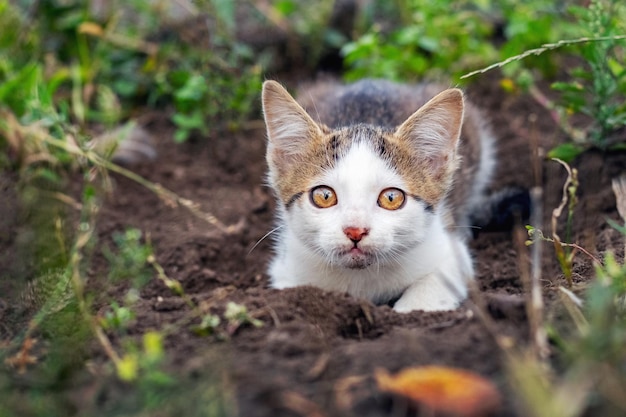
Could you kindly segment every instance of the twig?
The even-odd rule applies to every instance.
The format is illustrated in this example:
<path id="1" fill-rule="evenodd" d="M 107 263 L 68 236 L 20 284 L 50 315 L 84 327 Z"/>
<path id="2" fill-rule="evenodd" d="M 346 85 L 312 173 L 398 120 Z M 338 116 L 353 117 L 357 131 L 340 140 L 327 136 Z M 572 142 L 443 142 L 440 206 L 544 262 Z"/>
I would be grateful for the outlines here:
<path id="1" fill-rule="evenodd" d="M 196 217 L 210 224 L 224 234 L 236 234 L 244 227 L 243 219 L 232 225 L 225 225 L 211 213 L 201 210 L 198 204 L 188 199 L 182 197 L 158 184 L 150 182 L 139 175 L 112 162 L 98 155 L 95 151 L 82 149 L 70 134 L 63 139 L 56 138 L 36 125 L 28 126 L 22 126 L 10 112 L 2 112 L 0 115 L 12 125 L 10 129 L 18 131 L 19 135 L 10 140 L 12 146 L 19 147 L 20 139 L 31 135 L 35 137 L 37 141 L 59 148 L 78 157 L 83 158 L 96 166 L 124 176 L 148 189 L 170 204 L 186 208 Z M 14 137 L 9 134 L 9 138 Z"/>
<path id="2" fill-rule="evenodd" d="M 532 55 L 539 55 L 547 51 L 552 50 L 566 46 L 583 43 L 626 39 L 626 35 L 619 35 L 615 36 L 591 37 L 584 37 L 576 39 L 565 40 L 561 40 L 555 43 L 547 43 L 538 48 L 528 50 L 518 55 L 513 56 L 499 62 L 493 64 L 481 69 L 471 72 L 460 77 L 460 79 L 463 79 L 471 77 L 475 75 L 484 73 L 494 69 L 499 68 L 512 62 L 518 61 Z"/>
<path id="3" fill-rule="evenodd" d="M 612 188 L 616 198 L 616 203 L 618 212 L 624 223 L 625 228 L 626 226 L 626 174 L 624 174 L 619 177 L 612 180 Z M 624 236 L 624 246 L 623 263 L 626 263 L 626 236 Z"/>
<path id="4" fill-rule="evenodd" d="M 543 315 L 544 307 L 541 286 L 541 271 L 542 245 L 535 241 L 534 247 L 531 250 L 530 300 L 530 303 L 528 307 L 529 321 L 535 354 L 540 358 L 545 359 L 549 353 L 546 330 L 543 326 Z M 531 224 L 542 224 L 542 217 L 543 213 L 542 202 L 543 189 L 539 186 L 534 186 L 530 192 L 532 212 L 531 213 Z M 537 236 L 533 236 L 534 241 L 540 238 Z"/>
<path id="5" fill-rule="evenodd" d="M 558 220 L 569 201 L 569 212 L 566 226 L 567 228 L 566 234 L 568 239 L 570 234 L 574 200 L 574 196 L 570 194 L 570 188 L 573 187 L 574 193 L 578 186 L 577 170 L 572 168 L 565 162 L 557 158 L 552 159 L 562 165 L 566 170 L 568 175 L 562 189 L 562 198 L 560 203 L 552 212 L 551 223 L 552 237 L 556 253 L 560 263 L 563 268 L 569 285 L 572 286 L 570 250 L 564 254 L 563 247 L 571 248 L 571 244 L 564 244 L 557 232 L 557 228 Z"/>
<path id="6" fill-rule="evenodd" d="M 85 285 L 80 268 L 83 256 L 82 252 L 89 242 L 95 229 L 95 218 L 97 217 L 98 209 L 96 205 L 86 201 L 83 205 L 83 212 L 87 218 L 85 222 L 81 222 L 78 228 L 78 234 L 75 241 L 69 263 L 69 268 L 71 268 L 71 280 L 74 292 L 78 305 L 81 314 L 100 344 L 104 351 L 117 368 L 122 360 L 112 346 L 111 342 L 90 312 L 84 294 L 84 289 Z M 81 226 L 85 223 L 89 226 L 87 227 Z"/>
<path id="7" fill-rule="evenodd" d="M 114 32 L 114 25 L 110 25 L 105 28 L 96 23 L 90 22 L 83 22 L 78 28 L 78 33 L 96 37 L 108 42 L 117 47 L 141 52 L 147 55 L 152 56 L 156 55 L 159 49 L 159 45 L 158 44 L 140 39 L 131 38 Z"/>
<path id="8" fill-rule="evenodd" d="M 520 255 L 520 272 L 522 280 L 526 287 L 528 295 L 526 306 L 529 323 L 533 352 L 536 358 L 545 359 L 549 353 L 546 330 L 543 325 L 544 307 L 542 295 L 541 276 L 542 245 L 537 242 L 538 236 L 533 236 L 534 244 L 530 256 L 530 271 L 526 262 Z M 539 139 L 536 126 L 536 116 L 531 119 L 531 152 L 534 169 L 534 184 L 530 191 L 531 216 L 530 220 L 532 225 L 542 227 L 543 219 L 543 207 L 542 168 L 539 153 Z M 518 251 L 523 254 L 521 246 Z"/>
<path id="9" fill-rule="evenodd" d="M 193 301 L 184 291 L 181 283 L 175 279 L 169 278 L 165 272 L 164 268 L 157 262 L 154 255 L 150 255 L 147 260 L 148 264 L 149 264 L 154 268 L 157 273 L 158 279 L 163 282 L 165 286 L 179 296 L 185 301 L 187 305 L 193 309 L 196 308 L 196 304 Z"/>

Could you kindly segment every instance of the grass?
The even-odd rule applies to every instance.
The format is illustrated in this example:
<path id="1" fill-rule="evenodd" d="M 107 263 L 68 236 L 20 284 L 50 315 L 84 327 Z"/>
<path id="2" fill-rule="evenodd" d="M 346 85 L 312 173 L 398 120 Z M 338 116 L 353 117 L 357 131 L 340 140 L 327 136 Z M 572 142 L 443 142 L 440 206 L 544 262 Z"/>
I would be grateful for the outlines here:
<path id="1" fill-rule="evenodd" d="M 157 32 L 159 20 L 153 9 L 136 9 L 149 3 L 135 2 L 127 6 L 139 14 L 142 23 L 133 27 L 114 14 L 103 21 L 91 14 L 87 2 L 38 3 L 33 10 L 24 10 L 0 0 L 0 21 L 13 30 L 0 35 L 0 147 L 2 154 L 0 169 L 17 172 L 24 234 L 19 242 L 23 264 L 14 266 L 24 274 L 12 279 L 15 297 L 22 298 L 27 319 L 9 316 L 8 326 L 16 331 L 11 339 L 2 341 L 0 360 L 10 371 L 0 373 L 0 396 L 12 399 L 0 405 L 0 415 L 68 415 L 71 411 L 57 393 L 69 389 L 69 380 L 83 375 L 95 341 L 113 367 L 104 366 L 95 373 L 104 380 L 118 379 L 132 387 L 117 394 L 124 404 L 114 413 L 94 408 L 92 415 L 141 414 L 161 407 L 168 397 L 167 407 L 172 414 L 188 414 L 189 404 L 178 400 L 173 392 L 184 382 L 170 376 L 163 347 L 164 331 L 147 330 L 138 341 L 124 333 L 133 318 L 133 306 L 138 290 L 154 277 L 190 303 L 178 282 L 167 277 L 137 229 L 114 236 L 115 248 L 102 248 L 110 265 L 110 282 L 129 281 L 131 287 L 124 300 L 112 300 L 100 317 L 93 304 L 107 301 L 93 294 L 86 279 L 93 251 L 101 247 L 94 236 L 102 194 L 112 192 L 108 172 L 116 172 L 142 184 L 172 204 L 184 207 L 225 234 L 234 230 L 190 201 L 109 161 L 110 155 L 89 146 L 93 130 L 111 128 L 130 119 L 139 107 L 173 105 L 172 121 L 177 128 L 175 140 L 186 140 L 201 132 L 207 134 L 235 128 L 252 113 L 260 81 L 259 65 L 245 63 L 245 49 L 239 48 L 227 53 L 231 45 L 224 39 L 221 49 L 209 54 L 201 47 L 187 47 L 178 40 L 158 45 L 146 38 Z M 216 386 L 221 377 L 207 372 L 207 379 L 193 382 L 205 390 L 192 412 L 204 415 L 229 415 L 228 392 Z M 79 180 L 83 191 L 68 193 L 66 184 Z M 184 120 L 193 110 L 197 123 L 189 126 Z M 111 335 L 125 341 L 120 345 L 111 341 Z M 230 88 L 237 78 L 239 90 Z M 228 119 L 228 126 L 217 123 Z"/>
<path id="2" fill-rule="evenodd" d="M 569 71 L 570 80 L 553 82 L 550 87 L 561 94 L 556 100 L 549 99 L 545 93 L 538 87 L 532 77 L 523 77 L 522 86 L 528 90 L 534 98 L 550 112 L 555 122 L 569 137 L 571 141 L 558 146 L 550 151 L 548 156 L 569 162 L 586 150 L 593 148 L 604 150 L 622 150 L 626 148 L 623 131 L 626 126 L 626 103 L 623 96 L 626 91 L 626 27 L 623 22 L 626 17 L 626 8 L 621 2 L 610 0 L 594 0 L 586 7 L 572 7 L 571 12 L 575 17 L 578 24 L 574 33 L 581 37 L 544 44 L 537 48 L 532 48 L 481 69 L 473 71 L 460 77 L 465 79 L 496 68 L 502 68 L 556 49 L 571 46 L 577 47 L 569 53 L 577 58 L 577 65 Z M 574 117 L 584 120 L 581 126 L 581 121 L 574 122 Z"/>

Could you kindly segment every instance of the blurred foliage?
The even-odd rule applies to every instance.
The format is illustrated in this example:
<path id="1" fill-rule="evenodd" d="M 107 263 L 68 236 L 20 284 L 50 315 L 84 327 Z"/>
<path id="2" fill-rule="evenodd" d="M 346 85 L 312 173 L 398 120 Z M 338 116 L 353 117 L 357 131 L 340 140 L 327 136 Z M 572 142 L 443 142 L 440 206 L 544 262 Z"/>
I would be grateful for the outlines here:
<path id="1" fill-rule="evenodd" d="M 501 86 L 508 91 L 528 91 L 546 109 L 572 141 L 553 149 L 548 156 L 569 161 L 591 146 L 601 149 L 624 149 L 626 140 L 626 63 L 625 58 L 626 6 L 618 0 L 594 0 L 585 6 L 540 0 L 524 2 L 510 1 L 472 0 L 430 2 L 422 0 L 397 0 L 395 13 L 379 5 L 379 14 L 374 13 L 362 33 L 353 41 L 342 47 L 346 68 L 345 79 L 352 80 L 367 77 L 379 77 L 402 81 L 423 79 L 465 82 L 460 76 L 494 62 L 520 56 L 525 59 L 512 59 L 502 66 Z M 552 81 L 552 88 L 560 93 L 554 101 L 538 87 L 540 79 Z M 560 41 L 581 39 L 558 53 L 543 45 L 554 45 Z M 588 38 L 601 38 L 601 41 L 583 41 Z M 394 23 L 386 23 L 381 13 Z"/>
<path id="2" fill-rule="evenodd" d="M 473 0 L 430 2 L 422 0 L 396 0 L 402 25 L 389 25 L 391 30 L 373 22 L 357 40 L 343 47 L 347 67 L 346 78 L 351 80 L 363 77 L 380 77 L 398 80 L 439 79 L 453 77 L 457 82 L 460 75 L 493 62 L 559 39 L 567 33 L 569 24 L 560 5 L 542 0 L 533 0 L 528 2 Z M 555 65 L 548 57 L 538 57 L 525 64 L 552 73 Z M 505 69 L 511 73 L 519 73 L 521 63 Z"/>
<path id="3" fill-rule="evenodd" d="M 123 233 L 118 232 L 114 232 L 112 236 L 116 249 L 112 250 L 106 246 L 103 247 L 103 253 L 110 265 L 109 278 L 113 281 L 128 281 L 132 282 L 134 287 L 139 288 L 144 285 L 151 279 L 153 274 L 151 269 L 148 264 L 148 260 L 153 254 L 153 249 L 149 243 L 142 243 L 142 234 L 140 230 L 132 228 L 127 230 Z"/>
<path id="4" fill-rule="evenodd" d="M 552 156 L 575 150 L 569 157 L 571 159 L 589 147 L 596 147 L 602 150 L 615 149 L 625 149 L 626 145 L 626 39 L 617 40 L 610 38 L 620 35 L 626 35 L 626 5 L 617 0 L 592 0 L 588 7 L 571 7 L 572 12 L 579 23 L 580 36 L 591 37 L 605 37 L 605 41 L 584 43 L 575 48 L 574 52 L 583 60 L 568 71 L 570 80 L 552 83 L 552 88 L 560 92 L 560 96 L 554 106 L 560 117 L 562 124 L 571 137 L 574 146 L 560 147 L 552 151 Z M 585 121 L 582 126 L 572 121 L 572 116 L 582 116 Z"/>
<path id="5" fill-rule="evenodd" d="M 75 124 L 84 131 L 89 124 L 101 124 L 109 128 L 132 116 L 138 107 L 149 105 L 159 107 L 172 105 L 174 109 L 172 120 L 177 127 L 176 140 L 184 142 L 191 134 L 201 133 L 206 137 L 210 131 L 237 128 L 253 112 L 261 81 L 261 70 L 249 48 L 227 34 L 217 30 L 198 43 L 183 41 L 167 18 L 160 2 L 143 0 L 104 2 L 78 0 L 68 1 L 41 1 L 22 9 L 2 0 L 0 4 L 0 24 L 11 29 L 0 36 L 0 105 L 9 109 L 23 121 L 38 120 L 37 108 L 52 109 L 63 118 L 63 122 Z M 200 21 L 196 25 L 201 33 L 203 27 Z M 205 6 L 210 9 L 214 2 L 206 2 Z"/>

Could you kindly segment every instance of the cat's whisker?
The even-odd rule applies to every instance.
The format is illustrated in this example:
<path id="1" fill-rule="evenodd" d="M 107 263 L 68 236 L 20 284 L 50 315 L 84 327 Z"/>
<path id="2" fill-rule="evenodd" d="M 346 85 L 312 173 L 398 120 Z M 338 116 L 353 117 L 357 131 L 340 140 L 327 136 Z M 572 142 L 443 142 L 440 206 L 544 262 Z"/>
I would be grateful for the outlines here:
<path id="1" fill-rule="evenodd" d="M 284 227 L 286 226 L 284 225 L 279 225 L 273 229 L 268 232 L 256 242 L 248 252 L 246 256 L 249 256 L 256 247 L 264 240 L 272 234 Z"/>
<path id="2" fill-rule="evenodd" d="M 321 120 L 321 118 L 317 105 L 316 101 L 315 101 L 311 92 L 310 90 L 308 93 L 310 101 L 311 102 L 313 106 L 313 110 L 314 110 L 318 120 Z"/>
<path id="3" fill-rule="evenodd" d="M 458 226 L 454 225 L 456 226 L 452 226 L 449 228 L 460 229 L 470 229 L 481 230 L 482 228 L 483 227 L 477 226 L 471 226 L 473 225 L 465 226 Z"/>
<path id="4" fill-rule="evenodd" d="M 397 248 L 393 248 L 389 253 L 389 257 L 390 261 L 396 264 L 402 271 L 404 274 L 410 273 L 405 264 L 407 262 L 403 262 L 402 257 L 403 253 L 404 254 L 403 250 L 402 252 Z"/>

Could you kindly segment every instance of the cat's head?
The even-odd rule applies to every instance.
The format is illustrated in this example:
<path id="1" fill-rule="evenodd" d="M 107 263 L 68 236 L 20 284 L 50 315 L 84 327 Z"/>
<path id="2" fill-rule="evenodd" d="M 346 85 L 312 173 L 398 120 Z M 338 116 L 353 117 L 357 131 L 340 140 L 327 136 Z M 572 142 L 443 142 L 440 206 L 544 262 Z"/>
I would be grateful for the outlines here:
<path id="1" fill-rule="evenodd" d="M 449 89 L 436 96 L 394 130 L 361 124 L 335 129 L 316 123 L 282 86 L 273 81 L 265 81 L 263 88 L 263 107 L 268 136 L 267 161 L 269 168 L 269 182 L 276 192 L 284 220 L 293 233 L 315 253 L 335 265 L 351 268 L 365 268 L 373 264 L 393 262 L 393 258 L 424 241 L 434 214 L 451 186 L 454 172 L 458 165 L 457 146 L 463 118 L 463 96 L 460 90 Z"/>

